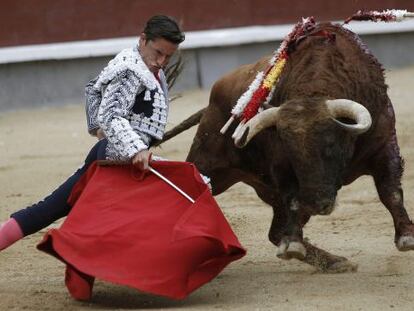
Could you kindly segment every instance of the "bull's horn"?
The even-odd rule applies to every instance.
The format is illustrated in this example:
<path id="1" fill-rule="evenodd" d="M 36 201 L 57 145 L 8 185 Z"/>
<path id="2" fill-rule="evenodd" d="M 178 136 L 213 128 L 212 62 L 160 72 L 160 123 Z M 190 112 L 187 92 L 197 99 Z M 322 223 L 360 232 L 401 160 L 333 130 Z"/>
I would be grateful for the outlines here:
<path id="1" fill-rule="evenodd" d="M 365 107 L 358 103 L 354 101 L 346 99 L 337 99 L 333 100 L 326 100 L 326 104 L 330 113 L 334 120 L 338 124 L 343 128 L 357 135 L 361 134 L 367 131 L 370 127 L 372 123 L 371 116 L 369 112 Z M 336 119 L 341 118 L 348 118 L 354 120 L 357 124 L 348 124 L 341 122 Z"/>
<path id="2" fill-rule="evenodd" d="M 259 113 L 251 119 L 242 127 L 234 137 L 235 145 L 240 148 L 245 146 L 254 136 L 264 129 L 271 126 L 276 126 L 276 121 L 278 112 L 280 108 L 278 107 L 273 107 L 263 111 Z"/>

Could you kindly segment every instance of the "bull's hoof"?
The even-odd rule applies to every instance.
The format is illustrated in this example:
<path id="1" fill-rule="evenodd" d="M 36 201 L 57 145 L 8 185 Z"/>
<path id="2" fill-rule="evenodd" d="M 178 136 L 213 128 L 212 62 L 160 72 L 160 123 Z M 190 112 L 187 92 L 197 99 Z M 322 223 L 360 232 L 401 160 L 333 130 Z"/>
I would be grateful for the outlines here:
<path id="1" fill-rule="evenodd" d="M 398 250 L 401 251 L 405 251 L 414 250 L 414 237 L 412 236 L 400 236 L 396 244 Z"/>
<path id="2" fill-rule="evenodd" d="M 277 253 L 277 257 L 281 259 L 288 260 L 292 259 L 292 258 L 300 260 L 304 259 L 306 255 L 306 250 L 303 244 L 299 242 L 294 241 L 292 242 L 288 242 L 282 241 L 278 249 Z"/>
<path id="3" fill-rule="evenodd" d="M 333 263 L 333 264 L 321 267 L 318 268 L 319 271 L 325 273 L 332 273 L 330 274 L 339 273 L 356 272 L 358 268 L 358 265 L 346 259 Z"/>

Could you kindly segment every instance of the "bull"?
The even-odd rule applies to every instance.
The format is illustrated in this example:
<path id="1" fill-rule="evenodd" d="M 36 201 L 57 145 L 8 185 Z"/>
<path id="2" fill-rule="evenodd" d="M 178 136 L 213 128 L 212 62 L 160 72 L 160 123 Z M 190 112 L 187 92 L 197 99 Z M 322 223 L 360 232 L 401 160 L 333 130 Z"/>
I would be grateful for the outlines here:
<path id="1" fill-rule="evenodd" d="M 235 124 L 222 136 L 220 130 L 230 115 L 232 106 L 248 87 L 258 71 L 265 70 L 269 57 L 264 58 L 253 64 L 245 65 L 224 76 L 215 83 L 211 91 L 209 105 L 166 134 L 164 141 L 199 122 L 199 126 L 186 160 L 194 163 L 203 174 L 211 178 L 212 191 L 214 195 L 220 194 L 236 183 L 242 182 L 253 187 L 259 197 L 273 208 L 274 214 L 269 233 L 269 240 L 278 247 L 277 256 L 283 259 L 296 258 L 321 270 L 337 272 L 355 270 L 357 266 L 343 257 L 334 255 L 313 245 L 303 237 L 303 228 L 312 215 L 326 215 L 331 213 L 335 205 L 338 190 L 363 175 L 372 175 L 380 199 L 391 215 L 395 229 L 395 245 L 399 251 L 414 250 L 414 226 L 404 206 L 401 182 L 404 162 L 400 154 L 395 127 L 395 117 L 392 104 L 388 96 L 382 66 L 361 42 L 357 35 L 341 26 L 329 22 L 316 25 L 315 33 L 329 33 L 329 38 L 322 36 L 308 36 L 297 42 L 281 75 L 276 89 L 266 109 L 248 121 L 243 130 L 233 141 L 231 134 L 236 128 Z"/>

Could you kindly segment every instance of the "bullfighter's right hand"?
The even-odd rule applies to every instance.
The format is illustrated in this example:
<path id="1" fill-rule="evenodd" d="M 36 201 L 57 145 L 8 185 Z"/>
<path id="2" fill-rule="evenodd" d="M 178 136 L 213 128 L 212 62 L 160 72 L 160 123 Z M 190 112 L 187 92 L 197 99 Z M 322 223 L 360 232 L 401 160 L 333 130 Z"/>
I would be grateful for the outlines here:
<path id="1" fill-rule="evenodd" d="M 132 164 L 138 168 L 140 170 L 144 171 L 148 170 L 151 157 L 151 152 L 148 150 L 143 150 L 134 155 L 134 156 L 132 159 Z"/>

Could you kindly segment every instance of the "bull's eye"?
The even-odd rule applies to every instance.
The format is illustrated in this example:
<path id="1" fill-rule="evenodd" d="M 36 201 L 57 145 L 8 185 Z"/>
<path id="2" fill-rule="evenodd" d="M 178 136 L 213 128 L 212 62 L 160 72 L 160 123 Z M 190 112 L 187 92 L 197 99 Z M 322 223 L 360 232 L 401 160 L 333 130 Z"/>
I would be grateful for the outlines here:
<path id="1" fill-rule="evenodd" d="M 334 135 L 330 134 L 327 134 L 324 138 L 325 142 L 328 146 L 332 146 L 336 139 Z"/>
<path id="2" fill-rule="evenodd" d="M 333 148 L 332 146 L 328 146 L 324 148 L 323 153 L 325 157 L 332 157 L 333 153 Z"/>
<path id="3" fill-rule="evenodd" d="M 327 157 L 332 157 L 334 152 L 335 139 L 334 135 L 329 135 L 329 134 L 325 136 L 323 149 L 322 151 L 324 156 Z"/>

